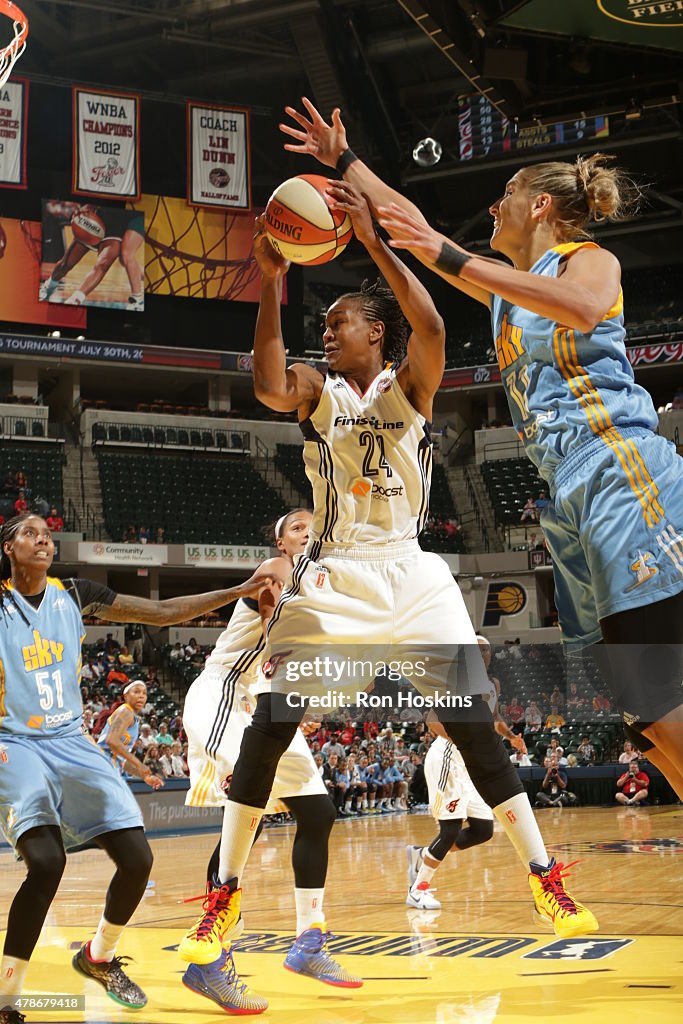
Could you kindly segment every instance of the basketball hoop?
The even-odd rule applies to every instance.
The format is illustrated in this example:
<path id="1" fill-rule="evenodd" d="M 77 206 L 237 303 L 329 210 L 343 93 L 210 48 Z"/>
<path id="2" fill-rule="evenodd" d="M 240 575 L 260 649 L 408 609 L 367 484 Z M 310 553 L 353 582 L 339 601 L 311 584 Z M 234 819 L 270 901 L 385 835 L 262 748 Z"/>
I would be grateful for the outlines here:
<path id="1" fill-rule="evenodd" d="M 14 65 L 24 51 L 28 35 L 28 20 L 25 14 L 10 0 L 0 0 L 0 14 L 9 17 L 13 22 L 14 37 L 11 42 L 0 51 L 0 87 L 6 82 L 10 75 Z"/>

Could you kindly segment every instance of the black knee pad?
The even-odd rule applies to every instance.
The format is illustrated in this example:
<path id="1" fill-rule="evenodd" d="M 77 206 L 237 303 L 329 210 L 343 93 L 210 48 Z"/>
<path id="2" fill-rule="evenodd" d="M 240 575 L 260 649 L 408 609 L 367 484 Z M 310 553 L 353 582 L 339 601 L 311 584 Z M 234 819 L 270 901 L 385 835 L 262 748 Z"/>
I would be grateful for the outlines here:
<path id="1" fill-rule="evenodd" d="M 489 806 L 494 807 L 525 791 L 515 767 L 511 762 L 500 737 L 495 730 L 491 713 L 482 715 L 481 701 L 471 716 L 466 716 L 467 708 L 457 722 L 446 722 L 444 726 L 449 736 L 459 749 L 475 788 Z"/>
<path id="2" fill-rule="evenodd" d="M 464 850 L 486 842 L 492 838 L 494 829 L 492 820 L 477 818 L 470 818 L 468 821 L 468 827 L 462 829 L 457 840 L 457 846 L 459 850 Z"/>
<path id="3" fill-rule="evenodd" d="M 238 758 L 230 785 L 229 800 L 264 809 L 269 799 L 279 760 L 292 741 L 298 727 L 298 721 L 278 721 L 279 702 L 273 699 L 282 695 L 261 694 L 258 699 L 257 706 L 251 724 L 245 729 Z"/>
<path id="4" fill-rule="evenodd" d="M 463 819 L 439 819 L 439 834 L 428 847 L 428 853 L 438 861 L 443 861 L 456 842 L 462 830 Z"/>

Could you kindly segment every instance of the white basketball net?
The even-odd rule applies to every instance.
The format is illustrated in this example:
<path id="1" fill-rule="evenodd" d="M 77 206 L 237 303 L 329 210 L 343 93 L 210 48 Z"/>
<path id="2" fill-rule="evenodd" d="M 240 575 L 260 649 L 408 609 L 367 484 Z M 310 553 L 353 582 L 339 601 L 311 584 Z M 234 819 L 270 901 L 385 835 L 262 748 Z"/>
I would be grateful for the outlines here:
<path id="1" fill-rule="evenodd" d="M 16 62 L 25 50 L 28 33 L 28 22 L 25 16 L 15 4 L 8 1 L 0 3 L 0 12 L 13 20 L 14 39 L 0 51 L 0 87 L 4 84 L 9 77 Z"/>

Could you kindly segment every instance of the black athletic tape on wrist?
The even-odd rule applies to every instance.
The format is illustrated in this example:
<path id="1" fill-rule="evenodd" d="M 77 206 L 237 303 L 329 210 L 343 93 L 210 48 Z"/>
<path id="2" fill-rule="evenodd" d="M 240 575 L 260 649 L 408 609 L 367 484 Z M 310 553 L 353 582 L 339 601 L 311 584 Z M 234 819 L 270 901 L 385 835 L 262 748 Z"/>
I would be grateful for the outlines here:
<path id="1" fill-rule="evenodd" d="M 436 268 L 456 277 L 460 275 L 462 269 L 467 262 L 472 259 L 471 255 L 458 250 L 448 243 L 444 241 L 439 256 L 435 264 Z"/>
<path id="2" fill-rule="evenodd" d="M 339 173 L 343 174 L 353 162 L 357 161 L 359 158 L 349 147 L 339 157 L 336 163 L 335 168 Z"/>

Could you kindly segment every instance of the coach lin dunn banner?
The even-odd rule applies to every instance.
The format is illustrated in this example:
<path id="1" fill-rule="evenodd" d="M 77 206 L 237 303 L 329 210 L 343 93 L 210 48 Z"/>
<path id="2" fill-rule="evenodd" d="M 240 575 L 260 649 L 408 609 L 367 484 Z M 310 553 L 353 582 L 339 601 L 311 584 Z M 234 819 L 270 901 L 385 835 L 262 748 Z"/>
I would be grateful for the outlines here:
<path id="1" fill-rule="evenodd" d="M 20 189 L 27 189 L 26 160 L 26 148 L 29 83 L 23 79 L 16 79 L 0 87 L 0 187 Z"/>
<path id="2" fill-rule="evenodd" d="M 140 195 L 140 98 L 133 94 L 113 92 L 92 92 L 79 87 L 73 87 L 73 134 L 74 144 L 73 167 L 73 192 L 80 195 L 100 197 L 104 195 L 125 199 L 137 199 Z"/>
<path id="3" fill-rule="evenodd" d="M 251 210 L 250 147 L 249 111 L 243 108 L 201 105 L 190 101 L 187 106 L 188 156 L 188 201 L 191 206 L 226 207 L 244 210 Z"/>

